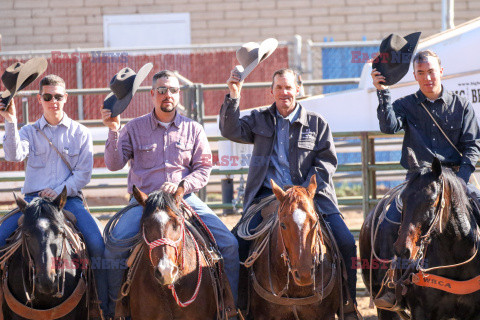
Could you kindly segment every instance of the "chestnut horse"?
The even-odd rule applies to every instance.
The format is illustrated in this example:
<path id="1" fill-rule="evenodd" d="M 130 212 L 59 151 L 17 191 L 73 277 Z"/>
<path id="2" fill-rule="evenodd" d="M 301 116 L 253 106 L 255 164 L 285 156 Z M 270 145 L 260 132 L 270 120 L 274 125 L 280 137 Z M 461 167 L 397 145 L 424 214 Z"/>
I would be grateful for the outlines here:
<path id="1" fill-rule="evenodd" d="M 250 268 L 250 275 L 253 286 L 250 307 L 251 316 L 256 320 L 277 319 L 335 319 L 335 314 L 340 307 L 341 297 L 341 268 L 338 262 L 338 255 L 334 254 L 332 241 L 325 230 L 325 224 L 318 217 L 313 200 L 317 186 L 315 175 L 313 175 L 307 188 L 299 186 L 294 186 L 285 191 L 271 181 L 273 191 L 279 202 L 278 212 L 268 235 L 269 239 L 267 246 Z"/>
<path id="2" fill-rule="evenodd" d="M 464 182 L 449 168 L 443 167 L 438 159 L 434 158 L 431 167 L 420 167 L 413 152 L 409 150 L 408 160 L 411 169 L 407 183 L 400 196 L 403 204 L 400 224 L 393 229 L 378 232 L 374 245 L 376 253 L 383 258 L 391 258 L 395 255 L 384 283 L 394 288 L 399 303 L 410 311 L 411 319 L 419 320 L 434 319 L 480 319 L 480 285 L 477 277 L 480 273 L 480 256 L 478 252 L 480 244 L 480 234 L 478 224 L 478 207 L 475 199 L 468 199 Z M 370 259 L 372 251 L 371 230 L 377 222 L 372 222 L 374 216 L 371 212 L 364 223 L 360 236 L 361 259 Z M 378 293 L 386 270 L 378 268 L 370 270 L 362 270 L 367 288 L 372 282 L 373 296 Z M 396 319 L 392 312 L 379 313 L 379 319 Z"/>
<path id="3" fill-rule="evenodd" d="M 55 199 L 43 198 L 36 198 L 29 204 L 20 197 L 16 197 L 16 202 L 24 217 L 19 220 L 19 229 L 16 234 L 16 238 L 5 247 L 1 262 L 6 262 L 4 273 L 2 278 L 3 308 L 4 319 L 58 319 L 81 320 L 88 319 L 88 309 L 86 303 L 87 277 L 87 268 L 88 262 L 85 247 L 81 239 L 71 231 L 72 227 L 67 224 L 62 209 L 66 202 L 67 193 L 65 188 Z"/>
<path id="4" fill-rule="evenodd" d="M 138 203 L 144 207 L 141 223 L 141 231 L 143 235 L 143 249 L 131 282 L 130 293 L 130 307 L 132 319 L 153 320 L 187 319 L 196 320 L 205 320 L 221 318 L 217 313 L 217 294 L 208 264 L 197 241 L 187 227 L 182 202 L 184 191 L 182 182 L 174 195 L 161 191 L 156 191 L 147 196 L 137 188 L 133 186 L 133 194 Z"/>

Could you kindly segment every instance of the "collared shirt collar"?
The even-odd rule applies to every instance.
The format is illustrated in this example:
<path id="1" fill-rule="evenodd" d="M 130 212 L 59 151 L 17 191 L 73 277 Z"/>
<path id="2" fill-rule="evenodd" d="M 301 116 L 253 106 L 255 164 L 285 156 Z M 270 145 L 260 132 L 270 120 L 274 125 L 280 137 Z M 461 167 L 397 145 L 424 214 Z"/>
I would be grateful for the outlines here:
<path id="1" fill-rule="evenodd" d="M 160 123 L 155 114 L 155 110 L 154 108 L 150 114 L 150 118 L 151 128 L 153 130 L 158 127 L 163 127 Z M 175 110 L 176 114 L 172 123 L 174 125 L 178 128 L 179 128 L 182 121 L 181 117 L 183 117 L 179 114 L 178 110 Z"/>
<path id="2" fill-rule="evenodd" d="M 283 117 L 278 111 L 278 109 L 276 109 L 276 116 L 289 121 L 291 123 L 292 123 L 298 119 L 300 106 L 299 105 L 297 102 L 295 109 L 286 117 Z"/>
<path id="3" fill-rule="evenodd" d="M 441 99 L 447 105 L 449 105 L 452 101 L 452 94 L 442 86 L 442 92 L 440 96 L 434 101 Z M 418 104 L 419 104 L 428 100 L 421 90 L 418 90 L 416 94 L 416 99 Z"/>
<path id="4" fill-rule="evenodd" d="M 307 112 L 303 106 L 297 102 L 296 107 L 296 108 L 292 114 L 296 112 L 298 112 L 297 108 L 299 109 L 299 113 L 297 117 L 291 122 L 299 122 L 304 126 L 308 127 L 309 126 L 307 116 Z M 277 114 L 276 103 L 273 103 L 267 110 L 271 113 L 274 118 Z"/>
<path id="5" fill-rule="evenodd" d="M 66 128 L 70 128 L 71 123 L 72 121 L 64 111 L 63 116 L 63 118 L 62 119 L 57 126 L 60 125 L 62 125 L 66 127 Z M 44 115 L 42 115 L 42 116 L 38 121 L 40 128 L 43 130 L 45 126 L 49 125 L 50 126 L 51 126 L 46 120 Z"/>

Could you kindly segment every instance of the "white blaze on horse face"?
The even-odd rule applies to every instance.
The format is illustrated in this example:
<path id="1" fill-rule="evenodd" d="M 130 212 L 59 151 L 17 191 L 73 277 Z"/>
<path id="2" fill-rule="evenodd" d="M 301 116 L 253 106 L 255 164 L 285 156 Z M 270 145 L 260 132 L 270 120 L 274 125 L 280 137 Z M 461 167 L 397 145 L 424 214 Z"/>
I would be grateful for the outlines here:
<path id="1" fill-rule="evenodd" d="M 296 209 L 295 209 L 292 215 L 293 219 L 294 222 L 296 223 L 300 230 L 302 230 L 303 226 L 307 216 L 306 212 L 298 208 Z"/>
<path id="2" fill-rule="evenodd" d="M 49 228 L 50 224 L 49 220 L 45 218 L 39 218 L 37 221 L 37 227 L 41 230 L 47 230 Z"/>
<path id="3" fill-rule="evenodd" d="M 161 225 L 162 227 L 166 226 L 170 218 L 166 211 L 160 211 L 159 214 L 156 214 L 155 217 Z"/>

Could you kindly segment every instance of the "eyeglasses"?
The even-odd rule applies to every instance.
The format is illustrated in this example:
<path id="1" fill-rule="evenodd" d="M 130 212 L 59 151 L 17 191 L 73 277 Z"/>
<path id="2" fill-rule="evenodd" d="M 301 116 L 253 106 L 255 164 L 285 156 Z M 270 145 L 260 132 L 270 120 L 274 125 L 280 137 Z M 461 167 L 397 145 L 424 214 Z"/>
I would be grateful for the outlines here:
<path id="1" fill-rule="evenodd" d="M 167 93 L 167 91 L 170 91 L 170 93 L 175 94 L 179 92 L 180 88 L 178 87 L 158 87 L 155 89 L 159 94 L 163 95 Z"/>
<path id="2" fill-rule="evenodd" d="M 62 101 L 64 99 L 64 95 L 58 94 L 53 95 L 51 94 L 46 93 L 42 95 L 43 100 L 47 102 L 52 101 L 50 100 L 55 99 L 57 101 Z"/>

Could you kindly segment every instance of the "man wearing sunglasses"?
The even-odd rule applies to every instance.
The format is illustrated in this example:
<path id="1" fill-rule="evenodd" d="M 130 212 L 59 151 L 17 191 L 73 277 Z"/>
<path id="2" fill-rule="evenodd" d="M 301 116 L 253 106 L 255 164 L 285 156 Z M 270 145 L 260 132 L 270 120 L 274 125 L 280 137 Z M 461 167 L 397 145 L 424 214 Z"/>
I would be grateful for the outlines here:
<path id="1" fill-rule="evenodd" d="M 90 180 L 93 166 L 93 145 L 91 135 L 87 128 L 77 122 L 70 119 L 64 111 L 64 106 L 67 101 L 68 94 L 66 93 L 64 80 L 57 75 L 49 75 L 40 80 L 40 89 L 37 98 L 43 109 L 43 116 L 33 124 L 27 124 L 18 131 L 15 105 L 13 98 L 7 111 L 0 111 L 0 116 L 5 119 L 4 151 L 6 160 L 19 162 L 28 157 L 25 175 L 25 183 L 22 191 L 25 195 L 25 200 L 29 202 L 38 196 L 54 198 L 60 194 L 65 187 L 67 191 L 67 201 L 64 208 L 74 214 L 77 220 L 77 226 L 85 238 L 87 248 L 91 258 L 96 261 L 95 265 L 100 265 L 104 250 L 104 243 L 102 235 L 94 219 L 84 206 L 81 190 Z M 105 311 L 107 300 L 107 285 L 105 273 L 100 267 L 94 270 L 99 298 L 102 302 L 101 308 Z M 18 226 L 17 221 L 21 214 L 20 212 L 5 220 L 0 226 L 0 246 L 5 245 L 5 240 Z M 5 106 L 0 103 L 0 110 Z"/>
<path id="2" fill-rule="evenodd" d="M 224 260 L 225 271 L 235 298 L 237 293 L 239 260 L 238 259 L 238 245 L 236 239 L 224 224 L 209 207 L 193 193 L 207 185 L 212 165 L 207 159 L 211 159 L 211 152 L 207 138 L 203 128 L 200 124 L 179 114 L 176 110 L 180 97 L 179 80 L 171 71 L 165 70 L 157 73 L 153 76 L 152 87 L 150 94 L 154 107 L 151 113 L 132 120 L 120 129 L 120 116 L 111 118 L 111 110 L 101 109 L 103 122 L 109 129 L 105 150 L 105 165 L 112 171 L 121 170 L 129 161 L 130 169 L 128 177 L 128 192 L 132 194 L 133 185 L 148 194 L 158 189 L 173 194 L 183 179 L 185 191 L 184 199 L 200 216 L 212 233 L 216 240 Z M 137 205 L 124 213 L 111 232 L 111 239 L 121 242 L 133 237 L 139 232 L 143 207 Z M 124 270 L 118 269 L 108 269 L 110 303 L 108 316 L 114 316 L 115 302 L 121 288 Z M 113 259 L 126 259 L 129 252 L 108 241 L 104 258 Z M 235 312 L 232 300 L 230 314 L 235 317 Z M 133 196 L 129 203 L 137 203 Z"/>

